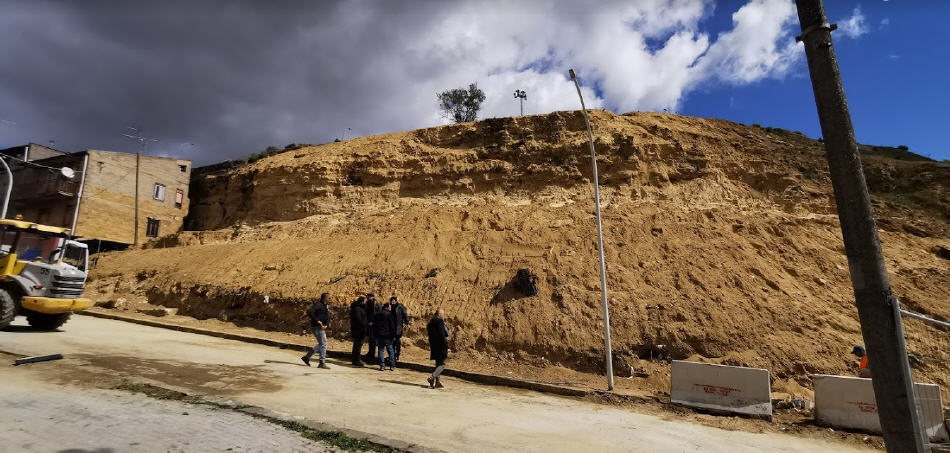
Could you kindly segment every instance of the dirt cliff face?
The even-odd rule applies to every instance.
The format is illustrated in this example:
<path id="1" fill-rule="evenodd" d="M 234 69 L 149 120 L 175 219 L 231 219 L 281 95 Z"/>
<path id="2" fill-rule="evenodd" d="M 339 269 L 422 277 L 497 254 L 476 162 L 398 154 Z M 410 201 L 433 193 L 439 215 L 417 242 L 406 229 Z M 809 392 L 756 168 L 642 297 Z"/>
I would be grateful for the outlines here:
<path id="1" fill-rule="evenodd" d="M 193 185 L 190 225 L 197 229 L 161 239 L 149 248 L 102 256 L 88 293 L 101 300 L 130 297 L 179 308 L 179 312 L 273 330 L 300 331 L 304 306 L 317 294 L 329 290 L 336 298 L 333 335 L 347 337 L 346 303 L 362 292 L 399 296 L 419 326 L 439 307 L 446 309 L 453 332 L 454 349 L 476 352 L 490 358 L 595 371 L 601 368 L 603 335 L 591 170 L 584 123 L 580 112 L 558 112 L 546 115 L 497 119 L 363 138 L 289 151 L 239 168 L 201 176 Z M 795 133 L 714 120 L 650 113 L 618 115 L 596 110 L 592 117 L 601 183 L 612 330 L 617 359 L 632 362 L 662 350 L 677 358 L 702 357 L 725 363 L 765 367 L 779 377 L 803 379 L 814 372 L 851 374 L 851 347 L 862 342 L 822 144 Z M 901 160 L 871 152 L 863 157 L 894 291 L 906 306 L 940 319 L 950 319 L 950 262 L 933 251 L 950 244 L 950 166 L 924 160 Z M 948 334 L 908 320 L 908 349 L 922 360 L 917 376 L 950 389 Z M 539 295 L 525 298 L 511 281 L 521 267 L 538 274 Z M 414 327 L 407 335 L 410 342 L 424 346 L 424 329 Z"/>

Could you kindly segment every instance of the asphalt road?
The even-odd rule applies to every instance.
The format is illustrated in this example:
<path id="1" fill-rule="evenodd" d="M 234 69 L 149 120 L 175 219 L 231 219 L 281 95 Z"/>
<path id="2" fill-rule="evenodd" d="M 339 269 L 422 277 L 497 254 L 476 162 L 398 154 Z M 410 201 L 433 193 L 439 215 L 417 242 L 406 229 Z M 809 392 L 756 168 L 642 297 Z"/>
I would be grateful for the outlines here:
<path id="1" fill-rule="evenodd" d="M 23 373 L 64 388 L 78 388 L 103 377 L 141 380 L 161 386 L 236 400 L 291 417 L 359 431 L 438 450 L 465 452 L 505 451 L 538 452 L 572 451 L 624 452 L 639 451 L 716 452 L 762 452 L 860 451 L 849 445 L 782 434 L 753 433 L 720 429 L 575 399 L 473 384 L 444 377 L 447 389 L 434 391 L 425 385 L 425 374 L 403 370 L 379 372 L 372 368 L 357 369 L 331 360 L 331 370 L 304 367 L 293 351 L 91 317 L 76 316 L 59 332 L 35 332 L 20 326 L 0 333 L 0 351 L 24 355 L 64 354 L 64 360 L 16 367 L 1 367 L 0 401 L 17 401 L 15 406 L 5 405 L 3 420 L 29 410 L 30 401 L 35 398 L 42 414 L 56 409 L 46 404 L 48 390 L 39 389 L 27 396 L 6 381 Z M 70 392 L 94 402 L 105 398 L 97 388 Z M 160 423 L 129 416 L 126 422 L 133 426 Z M 65 449 L 73 447 L 67 439 L 52 438 Z M 57 430 L 43 430 L 45 436 L 57 436 Z M 9 430 L 5 422 L 0 433 Z"/>

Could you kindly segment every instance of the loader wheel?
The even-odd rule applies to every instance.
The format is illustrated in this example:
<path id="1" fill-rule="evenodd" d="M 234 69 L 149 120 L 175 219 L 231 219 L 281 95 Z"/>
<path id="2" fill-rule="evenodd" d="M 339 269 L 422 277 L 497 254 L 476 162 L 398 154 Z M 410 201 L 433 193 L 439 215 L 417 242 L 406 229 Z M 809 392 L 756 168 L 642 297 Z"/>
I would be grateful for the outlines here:
<path id="1" fill-rule="evenodd" d="M 38 330 L 55 330 L 67 322 L 71 315 L 71 313 L 56 314 L 44 314 L 30 311 L 26 313 L 27 320 L 31 327 Z"/>
<path id="2" fill-rule="evenodd" d="M 4 289 L 0 289 L 0 329 L 4 329 L 12 322 L 16 315 L 16 305 L 10 292 Z"/>

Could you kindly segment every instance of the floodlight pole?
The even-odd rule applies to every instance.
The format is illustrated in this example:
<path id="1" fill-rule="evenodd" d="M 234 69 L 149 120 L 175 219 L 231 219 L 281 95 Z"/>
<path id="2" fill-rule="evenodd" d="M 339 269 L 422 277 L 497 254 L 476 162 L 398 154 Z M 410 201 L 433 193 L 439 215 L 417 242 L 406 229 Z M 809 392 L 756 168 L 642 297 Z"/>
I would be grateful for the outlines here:
<path id="1" fill-rule="evenodd" d="M 913 379 L 908 362 L 899 301 L 893 296 L 874 218 L 869 195 L 830 33 L 837 27 L 828 23 L 822 0 L 796 0 L 802 34 L 796 39 L 803 41 L 827 155 L 831 178 L 862 332 L 870 363 L 872 383 L 887 452 L 929 452 L 927 435 L 921 426 Z"/>
<path id="2" fill-rule="evenodd" d="M 599 180 L 594 142 L 589 119 L 576 75 L 573 69 L 569 69 L 569 75 L 575 85 L 580 100 L 589 138 L 589 143 L 591 156 L 596 214 L 596 220 L 598 237 L 602 301 L 604 317 L 606 372 L 607 376 L 608 390 L 613 390 L 614 384 L 612 353 L 606 278 L 605 260 L 602 229 L 601 210 L 599 192 Z"/>
<path id="3" fill-rule="evenodd" d="M 520 111 L 520 116 L 524 116 L 523 109 L 523 101 L 526 100 L 526 92 L 523 90 L 515 90 L 514 95 L 515 98 L 519 99 Z"/>

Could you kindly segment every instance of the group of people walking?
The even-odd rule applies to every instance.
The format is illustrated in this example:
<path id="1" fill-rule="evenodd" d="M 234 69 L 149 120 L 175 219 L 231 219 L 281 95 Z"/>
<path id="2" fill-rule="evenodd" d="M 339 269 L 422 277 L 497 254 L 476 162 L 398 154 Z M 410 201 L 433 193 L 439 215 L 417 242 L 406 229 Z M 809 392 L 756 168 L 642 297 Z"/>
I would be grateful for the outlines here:
<path id="1" fill-rule="evenodd" d="M 369 293 L 364 296 L 360 296 L 350 304 L 350 332 L 352 341 L 351 364 L 355 366 L 364 366 L 366 362 L 378 360 L 380 371 L 384 371 L 388 365 L 390 371 L 394 370 L 399 360 L 402 348 L 402 336 L 411 324 L 411 319 L 405 306 L 399 302 L 397 296 L 392 296 L 386 304 L 378 302 L 374 293 Z M 430 359 L 435 361 L 435 370 L 428 379 L 431 388 L 443 388 L 440 378 L 448 355 L 448 343 L 449 331 L 445 323 L 445 315 L 443 310 L 439 308 L 427 325 L 427 332 L 430 348 Z M 329 311 L 330 298 L 328 293 L 323 293 L 307 312 L 312 331 L 318 343 L 301 359 L 308 367 L 313 356 L 319 354 L 319 368 L 330 368 L 325 364 L 327 344 L 326 329 L 330 326 Z M 366 355 L 361 355 L 363 344 L 368 342 L 369 348 Z"/>

